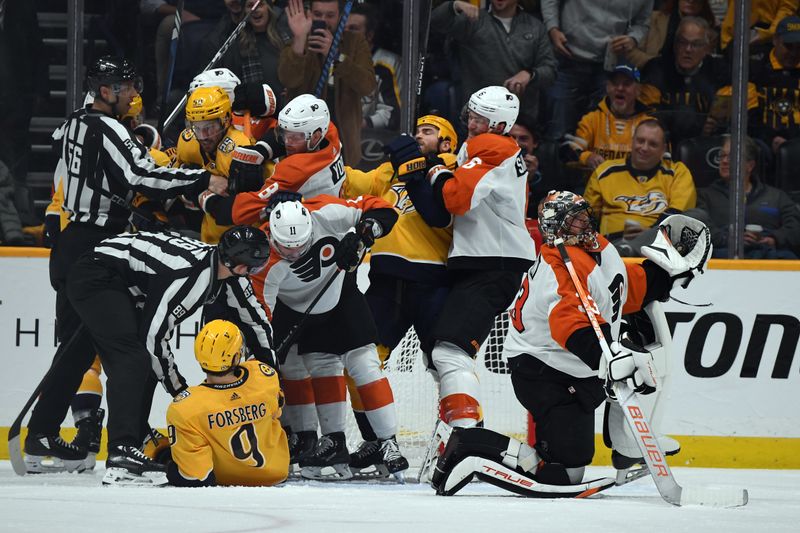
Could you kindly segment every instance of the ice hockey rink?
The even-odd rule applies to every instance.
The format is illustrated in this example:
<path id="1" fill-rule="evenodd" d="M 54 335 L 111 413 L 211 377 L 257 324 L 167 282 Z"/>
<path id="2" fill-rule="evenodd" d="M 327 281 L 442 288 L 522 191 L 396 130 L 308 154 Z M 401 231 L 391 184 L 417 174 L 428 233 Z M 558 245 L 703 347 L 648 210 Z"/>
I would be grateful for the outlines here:
<path id="1" fill-rule="evenodd" d="M 510 531 L 573 532 L 603 531 L 614 532 L 794 532 L 800 531 L 800 470 L 770 470 L 673 468 L 677 481 L 684 486 L 702 485 L 747 488 L 750 502 L 744 507 L 726 509 L 697 506 L 675 507 L 663 501 L 648 477 L 585 499 L 536 500 L 518 497 L 483 483 L 472 483 L 453 498 L 436 497 L 429 485 L 355 482 L 332 483 L 293 481 L 271 488 L 219 487 L 198 489 L 101 487 L 102 469 L 99 463 L 96 473 L 15 476 L 8 461 L 0 461 L 0 532 L 105 532 L 236 533 L 269 531 L 348 532 L 490 532 Z M 610 468 L 590 467 L 589 473 L 595 476 L 611 475 Z"/>

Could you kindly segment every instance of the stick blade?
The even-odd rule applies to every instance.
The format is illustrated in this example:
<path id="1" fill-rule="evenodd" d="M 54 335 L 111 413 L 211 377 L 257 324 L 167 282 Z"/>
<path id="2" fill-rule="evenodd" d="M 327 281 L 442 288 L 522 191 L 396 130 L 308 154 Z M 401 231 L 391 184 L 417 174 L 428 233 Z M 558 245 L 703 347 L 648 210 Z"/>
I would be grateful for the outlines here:
<path id="1" fill-rule="evenodd" d="M 9 458 L 15 473 L 20 476 L 23 476 L 27 474 L 27 468 L 24 461 L 22 450 L 21 451 L 20 436 L 18 432 L 16 435 L 8 439 L 8 444 Z"/>
<path id="2" fill-rule="evenodd" d="M 746 489 L 741 489 L 721 487 L 697 486 L 694 487 L 688 486 L 682 489 L 679 505 L 699 505 L 713 507 L 721 507 L 725 508 L 745 506 L 750 498 Z"/>

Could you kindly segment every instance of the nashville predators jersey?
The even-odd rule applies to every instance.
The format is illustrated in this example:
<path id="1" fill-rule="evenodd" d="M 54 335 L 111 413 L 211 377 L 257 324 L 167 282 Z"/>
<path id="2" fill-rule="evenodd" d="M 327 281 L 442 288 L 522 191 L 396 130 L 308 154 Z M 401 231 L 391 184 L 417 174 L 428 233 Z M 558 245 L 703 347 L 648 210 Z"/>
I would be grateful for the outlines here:
<path id="1" fill-rule="evenodd" d="M 386 162 L 368 173 L 348 167 L 342 195 L 346 198 L 356 198 L 363 195 L 370 195 L 382 198 L 393 206 L 399 217 L 391 232 L 383 238 L 376 241 L 371 250 L 370 270 L 376 272 L 420 282 L 436 282 L 446 275 L 445 268 L 449 249 L 452 239 L 452 227 L 444 228 L 434 228 L 428 225 L 416 210 L 405 188 L 405 184 L 397 180 L 395 173 L 390 163 Z M 439 154 L 450 168 L 455 168 L 455 157 L 452 153 Z"/>
<path id="2" fill-rule="evenodd" d="M 230 171 L 233 150 L 238 146 L 248 146 L 252 144 L 251 139 L 242 131 L 230 126 L 218 146 L 212 157 L 202 151 L 200 145 L 191 129 L 187 129 L 182 132 L 178 142 L 176 159 L 174 166 L 194 165 L 205 169 L 214 174 L 227 177 Z M 209 243 L 218 243 L 221 236 L 230 226 L 218 225 L 211 214 L 205 213 L 201 227 L 201 241 Z M 271 173 L 273 166 L 269 163 L 265 165 L 265 180 Z"/>
<path id="3" fill-rule="evenodd" d="M 605 160 L 624 158 L 630 153 L 633 135 L 633 131 L 638 123 L 649 116 L 646 106 L 637 100 L 634 115 L 624 118 L 616 117 L 608 106 L 608 96 L 598 104 L 596 109 L 583 116 L 579 122 L 573 142 L 580 150 L 579 161 L 585 165 L 592 154 L 600 154 Z"/>
<path id="4" fill-rule="evenodd" d="M 176 397 L 168 407 L 167 418 L 172 457 L 178 469 L 179 475 L 190 481 L 200 481 L 208 479 L 213 470 L 218 485 L 235 485 L 258 486 L 273 485 L 284 480 L 288 476 L 289 455 L 287 437 L 280 424 L 282 397 L 276 370 L 254 359 L 240 365 L 239 380 L 229 384 L 203 384 L 191 387 Z"/>
<path id="5" fill-rule="evenodd" d="M 569 274 L 557 248 L 552 246 L 543 246 L 538 260 L 525 276 L 510 312 L 511 323 L 504 345 L 504 358 L 511 358 L 526 354 L 539 359 L 547 365 L 567 374 L 580 378 L 595 376 L 598 372 L 566 348 L 567 340 L 578 330 L 591 326 Z M 587 291 L 600 313 L 599 322 L 610 326 L 613 340 L 619 337 L 621 315 L 639 311 L 646 293 L 647 281 L 645 271 L 640 264 L 625 264 L 614 247 L 603 236 L 598 236 L 599 252 L 589 253 L 576 246 L 566 247 L 581 284 Z"/>
<path id="6" fill-rule="evenodd" d="M 590 177 L 583 196 L 590 205 L 600 224 L 600 234 L 611 235 L 624 231 L 625 220 L 633 220 L 645 227 L 651 227 L 667 209 L 682 211 L 695 207 L 696 201 L 696 191 L 691 173 L 683 163 L 665 159 L 653 170 L 644 172 L 633 169 L 629 158 L 607 161 L 598 166 Z"/>
<path id="7" fill-rule="evenodd" d="M 341 152 L 342 148 L 337 129 L 331 122 L 323 146 L 316 151 L 294 154 L 283 158 L 275 165 L 273 173 L 260 191 L 237 194 L 234 204 L 233 219 L 236 224 L 260 224 L 265 221 L 260 219 L 263 208 L 267 205 L 269 197 L 276 188 L 280 190 L 298 192 L 307 200 L 321 194 L 339 196 L 345 176 L 345 169 Z"/>

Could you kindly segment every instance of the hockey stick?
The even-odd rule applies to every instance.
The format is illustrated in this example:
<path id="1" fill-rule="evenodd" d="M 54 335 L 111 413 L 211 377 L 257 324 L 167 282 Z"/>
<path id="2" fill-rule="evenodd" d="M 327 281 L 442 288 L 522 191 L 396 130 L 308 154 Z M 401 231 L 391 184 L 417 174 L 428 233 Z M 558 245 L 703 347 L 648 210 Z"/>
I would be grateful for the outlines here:
<path id="1" fill-rule="evenodd" d="M 204 72 L 212 68 L 219 61 L 242 31 L 250 16 L 253 10 L 257 8 L 263 0 L 258 0 L 246 14 L 229 36 L 224 42 L 211 60 L 201 72 Z M 164 122 L 162 132 L 172 124 L 188 99 L 188 93 L 186 93 Z"/>
<path id="2" fill-rule="evenodd" d="M 422 99 L 422 88 L 427 50 L 430 28 L 430 21 L 432 5 L 432 0 L 423 0 L 420 2 L 419 25 L 421 36 L 418 42 L 418 68 L 416 84 L 416 96 L 414 104 L 414 117 L 418 117 Z"/>
<path id="3" fill-rule="evenodd" d="M 174 26 L 171 37 L 170 46 L 170 58 L 167 76 L 161 102 L 161 108 L 158 131 L 163 131 L 167 104 L 169 95 L 171 91 L 172 82 L 177 58 L 178 46 L 181 28 L 181 18 L 185 0 L 178 0 L 174 17 Z"/>
<path id="4" fill-rule="evenodd" d="M 20 476 L 24 476 L 27 472 L 23 454 L 20 442 L 20 434 L 22 421 L 51 377 L 59 370 L 59 364 L 62 358 L 63 353 L 68 349 L 83 332 L 84 325 L 81 323 L 70 338 L 69 340 L 60 344 L 54 356 L 50 367 L 33 392 L 21 411 L 16 418 L 9 429 L 8 436 L 8 444 L 9 456 L 14 472 Z"/>
<path id="5" fill-rule="evenodd" d="M 294 343 L 305 321 L 321 298 L 343 270 L 337 267 L 337 271 L 329 279 L 315 297 L 296 324 L 294 324 L 275 352 L 276 361 L 280 364 L 284 361 L 289 350 Z"/>
<path id="6" fill-rule="evenodd" d="M 685 489 L 677 483 L 666 461 L 666 457 L 657 440 L 646 415 L 640 405 L 636 394 L 626 382 L 614 382 L 612 386 L 615 395 L 659 492 L 664 500 L 676 506 L 693 504 L 723 507 L 733 507 L 745 505 L 748 500 L 748 491 L 743 489 L 689 488 Z M 594 302 L 590 299 L 580 281 L 566 249 L 563 240 L 559 238 L 555 242 L 580 299 L 585 312 L 595 332 L 606 363 L 612 361 L 613 355 L 597 319 L 599 312 Z"/>
<path id="7" fill-rule="evenodd" d="M 353 4 L 353 0 L 347 0 L 345 5 L 330 47 L 319 78 L 313 93 L 315 97 L 319 98 L 328 79 L 328 75 L 335 58 L 338 57 L 338 47 L 348 18 Z"/>

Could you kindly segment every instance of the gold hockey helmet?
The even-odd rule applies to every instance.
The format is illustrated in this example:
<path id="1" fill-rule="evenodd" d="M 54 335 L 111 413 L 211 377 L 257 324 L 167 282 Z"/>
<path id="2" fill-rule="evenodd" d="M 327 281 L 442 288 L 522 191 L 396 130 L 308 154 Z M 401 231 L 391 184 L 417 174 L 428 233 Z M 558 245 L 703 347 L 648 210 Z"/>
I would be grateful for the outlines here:
<path id="1" fill-rule="evenodd" d="M 238 327 L 229 321 L 221 320 L 213 320 L 205 325 L 198 334 L 194 346 L 195 356 L 202 369 L 209 372 L 225 372 L 238 365 L 243 357 L 244 344 L 242 335 Z"/>
<path id="2" fill-rule="evenodd" d="M 436 115 L 426 115 L 421 117 L 417 121 L 416 126 L 428 125 L 436 127 L 439 131 L 439 136 L 441 140 L 450 140 L 450 152 L 454 154 L 457 148 L 458 140 L 457 135 L 451 123 L 447 120 Z"/>
<path id="3" fill-rule="evenodd" d="M 227 93 L 220 87 L 214 86 L 212 87 L 200 87 L 191 92 L 188 98 L 186 106 L 186 120 L 190 122 L 195 122 L 216 119 L 224 119 L 230 115 L 231 111 L 231 102 Z"/>

